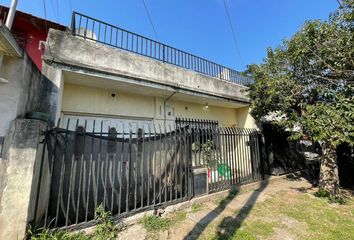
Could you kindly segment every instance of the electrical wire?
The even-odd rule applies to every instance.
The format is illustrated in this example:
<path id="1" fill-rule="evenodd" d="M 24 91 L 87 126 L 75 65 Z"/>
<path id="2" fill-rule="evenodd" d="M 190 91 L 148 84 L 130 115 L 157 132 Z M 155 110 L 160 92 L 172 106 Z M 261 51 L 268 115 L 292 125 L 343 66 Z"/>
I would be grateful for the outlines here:
<path id="1" fill-rule="evenodd" d="M 148 10 L 147 6 L 145 2 L 145 0 L 142 0 L 143 4 L 149 20 L 153 30 L 156 38 L 158 42 L 159 40 L 156 29 L 155 28 L 151 17 Z"/>
<path id="2" fill-rule="evenodd" d="M 235 31 L 232 23 L 228 8 L 226 2 L 226 0 L 223 0 L 225 10 L 228 20 L 229 24 L 232 34 L 232 35 L 235 45 L 237 52 L 238 55 L 241 63 L 244 64 L 241 55 L 238 44 L 236 37 Z"/>
<path id="3" fill-rule="evenodd" d="M 70 12 L 71 10 L 70 14 L 72 14 L 73 11 L 72 2 L 73 1 L 69 0 Z"/>

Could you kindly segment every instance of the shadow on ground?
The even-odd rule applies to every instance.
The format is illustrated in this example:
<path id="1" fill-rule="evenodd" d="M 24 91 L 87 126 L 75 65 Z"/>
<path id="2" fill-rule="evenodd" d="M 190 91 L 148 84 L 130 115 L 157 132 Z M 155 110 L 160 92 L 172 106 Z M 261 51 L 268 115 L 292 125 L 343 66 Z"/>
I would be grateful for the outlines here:
<path id="1" fill-rule="evenodd" d="M 269 183 L 268 179 L 261 182 L 259 188 L 253 191 L 253 192 L 241 209 L 235 216 L 229 217 L 225 217 L 220 223 L 217 228 L 218 232 L 217 233 L 216 239 L 228 239 L 235 234 L 235 233 L 240 227 L 242 223 L 246 218 L 255 204 L 261 192 L 266 188 Z M 228 196 L 219 203 L 218 206 L 211 211 L 199 221 L 191 231 L 186 235 L 185 240 L 197 239 L 214 219 L 215 219 L 225 210 L 232 200 L 234 200 L 238 194 L 238 189 L 231 189 Z"/>

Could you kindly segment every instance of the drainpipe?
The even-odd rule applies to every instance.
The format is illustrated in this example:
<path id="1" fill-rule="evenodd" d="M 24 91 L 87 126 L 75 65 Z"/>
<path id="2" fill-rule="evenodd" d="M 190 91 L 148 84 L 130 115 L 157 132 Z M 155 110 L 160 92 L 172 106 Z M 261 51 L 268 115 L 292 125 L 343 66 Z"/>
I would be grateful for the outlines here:
<path id="1" fill-rule="evenodd" d="M 164 125 L 166 128 L 166 105 L 167 101 L 168 101 L 178 92 L 173 92 L 171 95 L 164 100 Z"/>
<path id="2" fill-rule="evenodd" d="M 10 31 L 13 23 L 13 22 L 15 14 L 18 1 L 19 0 L 12 0 L 8 15 L 6 21 L 5 25 Z"/>
<path id="3" fill-rule="evenodd" d="M 6 21 L 5 26 L 10 30 L 11 30 L 14 18 L 16 12 L 16 8 L 17 6 L 18 0 L 12 0 L 11 4 Z M 0 77 L 0 83 L 7 83 L 8 81 L 8 80 L 2 77 Z M 0 58 L 0 69 L 1 69 L 3 61 L 3 56 L 1 53 Z"/>

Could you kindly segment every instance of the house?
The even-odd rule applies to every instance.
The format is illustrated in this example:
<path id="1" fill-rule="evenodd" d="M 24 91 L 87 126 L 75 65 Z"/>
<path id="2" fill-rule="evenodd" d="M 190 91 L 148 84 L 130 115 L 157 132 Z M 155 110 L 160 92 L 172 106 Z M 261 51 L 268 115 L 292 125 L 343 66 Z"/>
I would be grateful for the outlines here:
<path id="1" fill-rule="evenodd" d="M 251 128 L 255 126 L 249 112 L 249 100 L 246 95 L 246 85 L 252 80 L 236 71 L 159 42 L 111 25 L 81 14 L 74 13 L 70 35 L 65 31 L 54 29 L 50 30 L 47 39 L 45 53 L 43 57 L 43 74 L 55 84 L 60 91 L 56 97 L 57 107 L 55 119 L 61 118 L 63 123 L 70 118 L 106 120 L 112 124 L 120 122 L 135 122 L 139 124 L 153 123 L 168 124 L 173 124 L 177 118 L 187 118 L 211 120 L 218 121 L 220 126 L 230 127 Z"/>
<path id="2" fill-rule="evenodd" d="M 237 185 L 259 180 L 263 177 L 260 149 L 260 136 L 249 113 L 250 102 L 247 96 L 247 85 L 253 80 L 236 71 L 205 59 L 74 11 L 70 29 L 24 13 L 17 12 L 11 34 L 5 26 L 7 39 L 11 39 L 13 56 L 4 58 L 1 75 L 5 80 L 0 87 L 0 110 L 7 114 L 0 115 L 0 132 L 4 140 L 0 169 L 0 238 L 12 239 L 16 236 L 23 236 L 29 221 L 49 227 L 83 226 L 92 222 L 94 210 L 100 203 L 118 217 L 123 217 L 138 211 L 164 206 L 189 199 L 200 194 L 218 191 Z M 27 45 L 21 45 L 17 32 L 25 32 Z M 36 114 L 48 116 L 48 122 L 35 121 Z M 13 201 L 20 207 L 13 208 Z"/>

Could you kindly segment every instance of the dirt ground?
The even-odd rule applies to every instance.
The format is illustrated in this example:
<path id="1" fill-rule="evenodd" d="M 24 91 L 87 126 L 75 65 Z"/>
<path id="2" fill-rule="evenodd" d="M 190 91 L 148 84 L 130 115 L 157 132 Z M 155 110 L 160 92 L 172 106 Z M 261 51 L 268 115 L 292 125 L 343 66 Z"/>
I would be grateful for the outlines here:
<path id="1" fill-rule="evenodd" d="M 270 182 L 264 182 L 255 190 L 231 191 L 227 197 L 210 197 L 209 201 L 203 203 L 195 204 L 181 212 L 168 214 L 164 217 L 168 223 L 162 226 L 165 220 L 161 220 L 161 228 L 147 231 L 146 224 L 136 224 L 126 229 L 119 234 L 118 239 L 226 239 L 277 239 L 281 240 L 294 239 L 354 239 L 354 198 L 349 197 L 344 205 L 329 203 L 324 199 L 317 198 L 313 194 L 316 190 L 308 181 L 300 177 L 292 177 Z"/>

